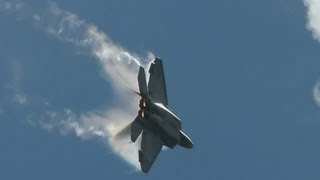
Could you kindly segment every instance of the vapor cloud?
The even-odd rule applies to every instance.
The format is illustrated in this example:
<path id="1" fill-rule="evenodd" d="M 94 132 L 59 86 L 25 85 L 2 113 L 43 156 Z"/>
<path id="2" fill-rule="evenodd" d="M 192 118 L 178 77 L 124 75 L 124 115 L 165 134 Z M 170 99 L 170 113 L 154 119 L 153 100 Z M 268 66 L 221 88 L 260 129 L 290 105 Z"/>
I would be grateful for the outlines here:
<path id="1" fill-rule="evenodd" d="M 136 79 L 138 69 L 141 64 L 146 64 L 155 57 L 151 54 L 146 58 L 142 58 L 129 52 L 120 46 L 113 43 L 109 37 L 95 26 L 80 19 L 76 14 L 60 9 L 55 3 L 48 3 L 44 9 L 37 9 L 30 6 L 22 1 L 16 0 L 0 0 L 0 11 L 13 14 L 19 18 L 23 16 L 23 20 L 30 22 L 37 28 L 41 29 L 50 36 L 63 42 L 70 43 L 83 52 L 93 55 L 101 67 L 104 77 L 112 86 L 118 98 L 118 104 L 111 109 L 97 110 L 80 114 L 75 114 L 71 109 L 65 108 L 63 112 L 59 112 L 48 102 L 44 100 L 40 103 L 43 107 L 45 113 L 40 115 L 38 114 L 32 114 L 28 115 L 27 120 L 48 130 L 57 129 L 63 134 L 70 132 L 74 132 L 78 137 L 85 138 L 98 137 L 108 144 L 114 152 L 122 157 L 133 166 L 139 168 L 138 159 L 138 145 L 130 142 L 130 138 L 114 139 L 115 135 L 135 118 L 138 108 L 136 103 L 139 99 L 133 93 L 129 93 L 127 87 L 134 89 L 138 89 Z M 26 96 L 18 96 L 17 99 L 19 104 L 23 104 L 27 102 Z"/>
<path id="2" fill-rule="evenodd" d="M 308 24 L 307 22 L 307 27 L 312 33 L 313 38 L 318 41 L 320 42 L 320 0 L 304 0 L 304 3 L 307 8 L 307 18 Z M 319 81 L 314 85 L 313 92 L 313 97 L 317 105 L 320 106 L 320 81 Z"/>
<path id="3" fill-rule="evenodd" d="M 313 34 L 313 38 L 319 41 L 320 41 L 320 1 L 318 0 L 304 0 L 304 3 L 307 8 L 307 16 L 308 20 L 307 27 L 312 33 Z"/>
<path id="4" fill-rule="evenodd" d="M 4 10 L 8 12 L 9 11 L 14 11 L 18 10 L 24 6 L 24 3 L 19 0 L 3 1 L 4 0 L 0 1 L 0 10 L 4 11 L 2 10 Z"/>
<path id="5" fill-rule="evenodd" d="M 11 101 L 19 105 L 24 105 L 28 104 L 28 98 L 26 94 L 22 91 L 21 86 L 21 81 L 23 74 L 22 66 L 21 65 L 19 61 L 15 60 L 13 60 L 11 66 L 12 72 L 11 77 L 12 75 L 10 84 L 8 84 L 6 88 L 11 90 L 13 95 L 12 96 Z"/>
<path id="6" fill-rule="evenodd" d="M 320 107 L 320 82 L 317 82 L 314 87 L 313 90 L 313 97 L 318 106 Z"/>

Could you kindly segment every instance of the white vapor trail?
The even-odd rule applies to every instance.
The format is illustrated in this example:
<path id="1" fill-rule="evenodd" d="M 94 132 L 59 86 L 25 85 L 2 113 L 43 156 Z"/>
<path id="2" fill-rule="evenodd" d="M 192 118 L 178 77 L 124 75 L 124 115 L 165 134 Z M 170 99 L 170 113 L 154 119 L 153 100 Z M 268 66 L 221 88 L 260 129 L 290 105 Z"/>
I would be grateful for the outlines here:
<path id="1" fill-rule="evenodd" d="M 49 102 L 44 101 L 43 103 L 47 110 L 41 119 L 37 116 L 30 116 L 26 119 L 32 123 L 36 123 L 47 129 L 58 128 L 63 133 L 74 131 L 77 136 L 84 138 L 95 137 L 99 137 L 109 145 L 115 153 L 119 155 L 132 165 L 137 168 L 139 167 L 138 160 L 138 145 L 130 142 L 129 137 L 115 140 L 113 138 L 121 129 L 132 121 L 136 115 L 138 109 L 137 105 L 138 99 L 133 93 L 128 93 L 127 87 L 137 89 L 137 72 L 141 63 L 144 64 L 141 58 L 129 52 L 123 48 L 113 43 L 105 33 L 99 31 L 97 27 L 82 20 L 75 14 L 61 9 L 53 3 L 49 3 L 44 10 L 38 10 L 31 7 L 23 1 L 17 0 L 0 0 L 0 13 L 2 12 L 15 15 L 19 19 L 32 22 L 38 28 L 43 30 L 51 36 L 64 42 L 70 43 L 84 51 L 86 51 L 93 55 L 101 66 L 106 80 L 110 82 L 119 100 L 119 105 L 113 108 L 100 111 L 93 111 L 78 115 L 66 108 L 63 113 L 57 113 Z M 145 64 L 155 57 L 151 54 L 146 58 Z"/>
<path id="2" fill-rule="evenodd" d="M 318 106 L 320 107 L 320 82 L 317 82 L 314 87 L 313 90 L 313 97 Z"/>
<path id="3" fill-rule="evenodd" d="M 304 0 L 304 3 L 307 8 L 307 14 L 308 22 L 307 27 L 312 33 L 313 34 L 313 38 L 319 41 L 320 41 L 320 0 Z"/>
<path id="4" fill-rule="evenodd" d="M 304 0 L 304 3 L 307 8 L 307 21 L 308 19 L 307 27 L 312 33 L 314 39 L 320 42 L 320 0 Z M 318 106 L 320 106 L 320 81 L 319 81 L 314 85 L 313 90 L 313 98 Z"/>

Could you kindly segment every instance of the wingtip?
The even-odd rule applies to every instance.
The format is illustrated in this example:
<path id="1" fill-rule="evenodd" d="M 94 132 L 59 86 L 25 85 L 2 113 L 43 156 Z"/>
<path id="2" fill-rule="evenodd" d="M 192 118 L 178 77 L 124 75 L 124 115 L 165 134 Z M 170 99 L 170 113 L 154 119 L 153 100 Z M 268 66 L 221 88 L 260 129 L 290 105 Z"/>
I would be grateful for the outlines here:
<path id="1" fill-rule="evenodd" d="M 141 65 L 140 64 L 139 70 L 144 70 L 144 67 Z"/>
<path id="2" fill-rule="evenodd" d="M 151 167 L 143 166 L 143 164 L 141 164 L 141 171 L 146 174 L 149 172 L 150 168 Z"/>
<path id="3" fill-rule="evenodd" d="M 155 62 L 160 61 L 161 62 L 163 60 L 158 57 L 156 57 L 154 61 Z"/>

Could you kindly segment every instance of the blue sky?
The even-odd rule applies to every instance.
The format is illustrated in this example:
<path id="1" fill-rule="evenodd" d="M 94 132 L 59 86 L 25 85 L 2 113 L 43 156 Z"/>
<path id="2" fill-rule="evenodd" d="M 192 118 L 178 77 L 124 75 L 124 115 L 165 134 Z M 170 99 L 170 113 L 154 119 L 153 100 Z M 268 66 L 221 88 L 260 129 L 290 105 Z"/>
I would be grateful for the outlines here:
<path id="1" fill-rule="evenodd" d="M 197 178 L 226 180 L 237 179 L 255 180 L 284 179 L 319 179 L 320 145 L 318 139 L 320 135 L 320 109 L 316 100 L 320 98 L 320 89 L 317 85 L 320 75 L 319 15 L 313 10 L 320 6 L 317 0 L 285 0 L 201 1 L 114 1 L 68 1 L 56 0 L 54 4 L 38 0 L 14 1 L 0 0 L 0 179 L 12 180 L 23 179 L 129 179 Z M 195 149 L 186 150 L 179 147 L 162 152 L 148 175 L 137 172 L 130 162 L 130 152 L 125 151 L 119 157 L 118 143 L 107 141 L 115 130 L 109 129 L 119 122 L 127 122 L 134 111 L 136 97 L 124 90 L 123 84 L 134 85 L 136 65 L 135 60 L 145 63 L 151 58 L 150 53 L 163 59 L 165 67 L 169 106 L 183 120 L 183 129 L 195 143 Z M 112 41 L 107 40 L 102 33 L 106 34 Z"/>

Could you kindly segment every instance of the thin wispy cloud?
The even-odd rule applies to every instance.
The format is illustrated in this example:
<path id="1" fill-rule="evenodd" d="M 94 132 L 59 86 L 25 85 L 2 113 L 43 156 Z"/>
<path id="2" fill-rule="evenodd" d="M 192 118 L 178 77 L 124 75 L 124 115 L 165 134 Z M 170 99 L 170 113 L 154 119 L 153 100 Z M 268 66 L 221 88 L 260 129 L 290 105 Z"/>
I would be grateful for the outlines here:
<path id="1" fill-rule="evenodd" d="M 12 71 L 10 82 L 6 86 L 7 89 L 11 90 L 12 94 L 11 99 L 12 102 L 18 105 L 24 105 L 28 104 L 28 98 L 26 94 L 23 91 L 21 87 L 21 83 L 23 75 L 23 71 L 22 66 L 20 62 L 16 60 L 12 60 L 11 65 L 11 73 Z"/>
<path id="2" fill-rule="evenodd" d="M 11 11 L 15 11 L 21 9 L 24 5 L 25 4 L 21 1 L 19 0 L 3 1 L 4 0 L 0 1 L 0 10 L 5 10 L 6 12 Z"/>
<path id="3" fill-rule="evenodd" d="M 44 110 L 42 114 L 32 113 L 26 118 L 29 122 L 38 125 L 48 130 L 57 129 L 63 134 L 74 132 L 78 137 L 85 138 L 97 137 L 106 142 L 113 151 L 118 154 L 135 167 L 139 168 L 138 157 L 138 153 L 139 145 L 130 142 L 130 137 L 115 140 L 114 138 L 117 133 L 134 119 L 137 113 L 138 108 L 137 106 L 138 98 L 134 93 L 130 93 L 128 88 L 137 89 L 137 82 L 136 78 L 138 69 L 141 64 L 147 64 L 154 58 L 151 52 L 147 58 L 142 58 L 128 51 L 122 47 L 116 44 L 104 33 L 99 30 L 95 25 L 88 23 L 81 19 L 74 13 L 60 9 L 55 3 L 50 3 L 41 9 L 36 9 L 21 1 L 15 0 L 16 1 L 0 0 L 0 11 L 5 12 L 10 12 L 18 17 L 23 14 L 23 17 L 26 22 L 31 22 L 35 27 L 40 29 L 52 37 L 62 42 L 72 44 L 79 50 L 84 53 L 91 54 L 97 61 L 102 70 L 106 82 L 111 84 L 118 99 L 118 103 L 114 107 L 102 110 L 96 110 L 79 114 L 75 114 L 71 108 L 64 108 L 63 112 L 57 110 L 47 100 L 37 104 L 42 106 Z M 17 98 L 21 104 L 32 101 L 29 97 L 24 100 L 22 96 Z M 19 8 L 12 8 L 17 6 Z"/>
<path id="4" fill-rule="evenodd" d="M 33 16 L 33 20 L 39 22 L 41 21 L 39 20 L 41 20 L 39 15 L 35 14 Z"/>
<path id="5" fill-rule="evenodd" d="M 19 104 L 20 105 L 24 105 L 28 103 L 28 101 L 27 96 L 22 93 L 15 93 L 13 99 L 14 102 Z"/>

